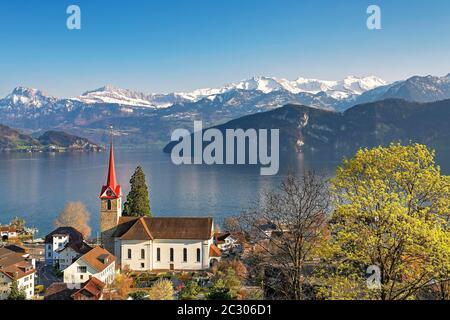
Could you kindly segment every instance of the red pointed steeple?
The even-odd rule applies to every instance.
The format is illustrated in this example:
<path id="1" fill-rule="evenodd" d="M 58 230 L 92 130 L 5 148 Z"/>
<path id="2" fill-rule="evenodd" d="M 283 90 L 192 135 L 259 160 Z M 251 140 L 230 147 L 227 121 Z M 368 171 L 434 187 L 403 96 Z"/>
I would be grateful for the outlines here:
<path id="1" fill-rule="evenodd" d="M 116 189 L 117 184 L 115 168 L 114 156 L 114 152 L 112 140 L 110 146 L 109 164 L 109 168 L 107 181 L 106 185 L 110 187 L 114 190 Z"/>
<path id="2" fill-rule="evenodd" d="M 101 191 L 100 198 L 117 198 L 122 196 L 121 189 L 120 185 L 117 182 L 115 168 L 114 154 L 114 150 L 112 138 L 112 131 L 111 134 L 110 150 L 109 159 L 109 167 L 107 180 L 106 185 L 103 186 Z M 112 191 L 112 193 L 107 191 L 109 190 L 108 189 Z"/>

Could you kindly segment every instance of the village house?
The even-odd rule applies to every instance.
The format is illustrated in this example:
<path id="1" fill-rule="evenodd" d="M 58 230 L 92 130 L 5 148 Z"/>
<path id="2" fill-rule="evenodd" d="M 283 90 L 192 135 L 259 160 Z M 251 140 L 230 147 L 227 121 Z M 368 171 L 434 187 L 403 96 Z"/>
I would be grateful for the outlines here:
<path id="1" fill-rule="evenodd" d="M 232 250 L 237 244 L 237 240 L 231 235 L 232 234 L 227 232 L 225 233 L 216 233 L 215 236 L 215 241 L 214 241 L 218 248 L 222 251 L 227 251 Z"/>
<path id="2" fill-rule="evenodd" d="M 18 235 L 17 230 L 15 226 L 10 226 L 0 226 L 0 240 L 8 240 L 13 239 L 18 237 Z"/>
<path id="3" fill-rule="evenodd" d="M 102 247 L 98 246 L 93 248 L 79 258 L 77 260 L 64 270 L 64 281 L 69 289 L 80 289 L 85 282 L 93 277 L 95 277 L 102 282 L 106 284 L 111 284 L 115 278 L 116 272 L 116 261 L 115 257 Z"/>
<path id="4" fill-rule="evenodd" d="M 34 294 L 35 273 L 36 273 L 34 260 L 29 260 L 23 257 L 22 255 L 8 249 L 0 247 L 0 300 L 7 299 L 10 293 L 12 284 L 16 280 L 19 290 L 23 290 L 27 299 L 31 299 Z"/>
<path id="5" fill-rule="evenodd" d="M 44 296 L 44 300 L 62 301 L 63 300 L 72 300 L 72 294 L 77 293 L 77 289 L 69 289 L 66 283 L 60 282 L 55 282 L 50 285 L 46 290 Z"/>
<path id="6" fill-rule="evenodd" d="M 63 271 L 83 255 L 90 251 L 93 248 L 87 244 L 88 243 L 84 242 L 69 242 L 65 244 L 63 248 L 57 250 L 58 254 L 59 264 L 59 270 Z"/>
<path id="7" fill-rule="evenodd" d="M 102 300 L 103 294 L 103 290 L 106 286 L 106 284 L 95 277 L 92 277 L 82 285 L 82 287 L 77 291 L 70 296 L 74 300 Z"/>
<path id="8" fill-rule="evenodd" d="M 100 217 L 101 239 L 103 247 L 116 256 L 121 268 L 128 268 L 134 271 L 161 270 L 206 270 L 210 268 L 211 264 L 219 260 L 222 252 L 214 245 L 214 225 L 212 217 L 128 217 L 122 216 L 122 188 L 117 182 L 115 169 L 113 145 L 111 141 L 109 161 L 109 169 L 106 184 L 102 186 L 100 196 Z"/>
<path id="9" fill-rule="evenodd" d="M 70 289 L 66 283 L 62 283 L 60 282 L 51 284 L 47 289 L 44 296 L 44 300 L 102 300 L 103 296 L 103 291 L 106 286 L 106 284 L 95 277 L 91 277 L 91 278 L 81 285 L 81 289 Z"/>
<path id="10" fill-rule="evenodd" d="M 70 227 L 60 227 L 48 234 L 45 238 L 45 261 L 46 265 L 58 266 L 61 251 L 67 244 L 71 244 L 73 246 L 83 243 L 84 239 L 82 234 L 74 228 Z"/>

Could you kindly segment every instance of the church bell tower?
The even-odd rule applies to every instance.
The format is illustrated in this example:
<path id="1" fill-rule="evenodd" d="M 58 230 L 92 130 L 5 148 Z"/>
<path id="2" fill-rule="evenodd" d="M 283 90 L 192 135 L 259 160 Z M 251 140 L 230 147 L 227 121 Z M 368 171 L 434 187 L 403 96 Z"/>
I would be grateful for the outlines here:
<path id="1" fill-rule="evenodd" d="M 113 234 L 118 224 L 119 219 L 122 215 L 122 192 L 121 187 L 117 182 L 115 168 L 112 128 L 111 127 L 110 138 L 110 143 L 109 166 L 108 174 L 106 184 L 102 186 L 101 192 L 99 197 L 100 199 L 100 220 L 101 242 L 104 248 L 114 255 L 114 241 Z"/>

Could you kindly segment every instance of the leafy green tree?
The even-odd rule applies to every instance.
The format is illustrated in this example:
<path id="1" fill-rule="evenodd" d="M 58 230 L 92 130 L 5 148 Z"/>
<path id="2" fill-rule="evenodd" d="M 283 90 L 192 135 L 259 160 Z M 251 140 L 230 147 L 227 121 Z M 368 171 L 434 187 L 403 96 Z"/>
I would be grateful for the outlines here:
<path id="1" fill-rule="evenodd" d="M 231 294 L 230 295 L 230 290 L 226 285 L 223 279 L 217 279 L 214 283 L 209 292 L 207 295 L 207 299 L 210 300 L 233 300 L 233 298 Z"/>
<path id="2" fill-rule="evenodd" d="M 240 278 L 236 275 L 236 271 L 230 267 L 225 271 L 221 277 L 222 278 L 224 282 L 226 287 L 230 290 L 230 293 L 233 298 L 236 298 L 238 295 L 238 293 L 242 287 L 242 283 Z"/>
<path id="3" fill-rule="evenodd" d="M 179 296 L 180 300 L 195 300 L 200 292 L 200 287 L 196 281 L 188 281 L 185 285 L 185 286 L 180 292 Z"/>
<path id="4" fill-rule="evenodd" d="M 24 290 L 22 289 L 21 291 L 18 287 L 18 283 L 17 280 L 14 279 L 11 285 L 11 289 L 7 299 L 10 300 L 26 300 L 26 294 Z"/>
<path id="5" fill-rule="evenodd" d="M 131 190 L 127 196 L 127 200 L 124 206 L 124 215 L 129 216 L 151 216 L 151 211 L 149 197 L 149 191 L 146 183 L 146 179 L 145 174 L 141 166 L 138 166 L 135 171 L 130 180 Z"/>
<path id="6" fill-rule="evenodd" d="M 214 278 L 214 283 L 207 296 L 211 300 L 229 300 L 238 298 L 239 292 L 242 287 L 242 283 L 240 278 L 236 274 L 235 270 L 230 267 L 223 271 L 218 271 Z"/>
<path id="7" fill-rule="evenodd" d="M 386 148 L 382 147 L 360 150 L 353 159 L 344 161 L 343 166 L 337 169 L 336 178 L 332 180 L 332 190 L 335 200 L 331 226 L 332 231 L 331 254 L 335 263 L 336 279 L 352 279 L 357 281 L 350 285 L 346 285 L 338 280 L 331 284 L 333 298 L 346 297 L 338 292 L 337 288 L 350 288 L 353 293 L 367 286 L 365 282 L 366 269 L 370 266 L 376 266 L 379 270 L 375 285 L 366 292 L 360 291 L 358 298 L 372 298 L 384 300 L 392 300 L 415 299 L 420 291 L 430 284 L 448 276 L 450 268 L 450 236 L 448 218 L 450 203 L 450 177 L 441 175 L 440 169 L 434 162 L 434 152 L 429 151 L 426 146 L 418 144 L 406 145 L 393 144 Z"/>

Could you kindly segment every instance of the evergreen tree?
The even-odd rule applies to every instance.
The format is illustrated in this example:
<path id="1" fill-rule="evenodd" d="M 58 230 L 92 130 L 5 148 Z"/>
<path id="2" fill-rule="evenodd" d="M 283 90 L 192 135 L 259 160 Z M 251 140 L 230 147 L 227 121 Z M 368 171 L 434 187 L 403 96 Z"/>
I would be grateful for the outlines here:
<path id="1" fill-rule="evenodd" d="M 184 288 L 180 291 L 179 296 L 180 300 L 195 300 L 200 292 L 202 290 L 201 289 L 197 282 L 191 280 L 187 282 Z"/>
<path id="2" fill-rule="evenodd" d="M 210 300 L 233 300 L 233 298 L 230 292 L 230 290 L 225 283 L 223 279 L 219 279 L 214 282 L 214 283 L 209 292 L 207 295 L 207 299 Z"/>
<path id="3" fill-rule="evenodd" d="M 131 189 L 127 197 L 127 201 L 124 205 L 124 215 L 129 216 L 151 216 L 151 213 L 148 188 L 146 182 L 146 178 L 143 170 L 141 166 L 138 166 L 135 171 L 130 180 Z"/>
<path id="4" fill-rule="evenodd" d="M 14 279 L 11 285 L 11 289 L 7 299 L 10 300 L 26 300 L 26 295 L 24 291 L 23 290 L 19 290 L 17 280 Z"/>

